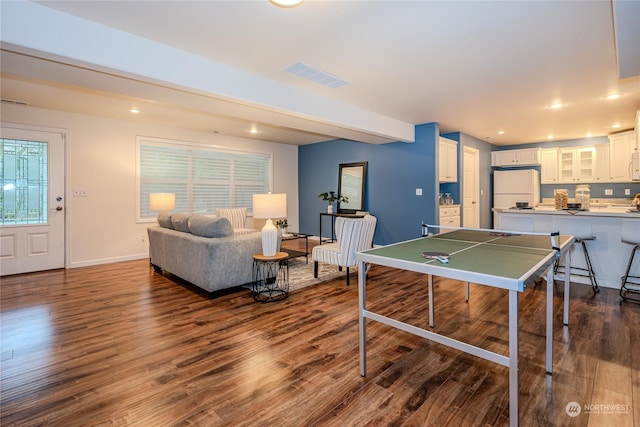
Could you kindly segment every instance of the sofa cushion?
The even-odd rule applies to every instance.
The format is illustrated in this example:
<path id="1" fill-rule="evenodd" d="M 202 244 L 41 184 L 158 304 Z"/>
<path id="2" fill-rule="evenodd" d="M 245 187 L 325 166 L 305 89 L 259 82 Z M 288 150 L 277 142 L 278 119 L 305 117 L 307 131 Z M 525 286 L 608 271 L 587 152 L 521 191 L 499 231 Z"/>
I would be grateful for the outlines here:
<path id="1" fill-rule="evenodd" d="M 164 228 L 173 229 L 173 225 L 171 219 L 171 213 L 169 212 L 160 212 L 158 215 L 157 220 L 159 225 Z"/>
<path id="2" fill-rule="evenodd" d="M 226 218 L 230 221 L 233 228 L 236 229 L 244 228 L 245 226 L 247 215 L 247 208 L 228 208 L 224 209 L 216 209 L 216 217 L 221 218 Z"/>
<path id="3" fill-rule="evenodd" d="M 188 220 L 191 214 L 178 212 L 171 215 L 171 221 L 174 229 L 178 231 L 186 232 L 190 232 L 188 224 Z"/>
<path id="4" fill-rule="evenodd" d="M 226 237 L 234 235 L 234 230 L 229 220 L 225 218 L 214 218 L 199 214 L 192 214 L 188 220 L 188 226 L 191 233 L 198 236 L 211 238 L 218 237 Z"/>

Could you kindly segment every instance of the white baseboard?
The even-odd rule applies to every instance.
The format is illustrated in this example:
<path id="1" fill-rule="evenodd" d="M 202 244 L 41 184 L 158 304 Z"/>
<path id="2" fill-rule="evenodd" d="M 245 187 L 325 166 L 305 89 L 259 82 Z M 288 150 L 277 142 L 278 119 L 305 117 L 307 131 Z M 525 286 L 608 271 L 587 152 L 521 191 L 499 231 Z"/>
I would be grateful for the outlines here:
<path id="1" fill-rule="evenodd" d="M 76 268 L 92 266 L 119 262 L 136 260 L 141 259 L 149 258 L 148 252 L 136 254 L 118 257 L 106 258 L 89 260 L 85 261 L 75 262 L 71 262 L 66 268 Z"/>

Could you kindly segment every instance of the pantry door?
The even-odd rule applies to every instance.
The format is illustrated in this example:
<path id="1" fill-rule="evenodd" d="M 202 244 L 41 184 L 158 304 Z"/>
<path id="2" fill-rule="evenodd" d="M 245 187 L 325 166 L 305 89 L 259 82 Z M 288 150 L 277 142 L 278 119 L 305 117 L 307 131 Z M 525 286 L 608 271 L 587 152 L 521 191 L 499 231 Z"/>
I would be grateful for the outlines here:
<path id="1" fill-rule="evenodd" d="M 65 266 L 65 201 L 64 182 L 65 160 L 65 135 L 61 133 L 1 126 L 0 131 L 0 180 L 2 188 L 0 203 L 0 276 L 61 268 Z"/>

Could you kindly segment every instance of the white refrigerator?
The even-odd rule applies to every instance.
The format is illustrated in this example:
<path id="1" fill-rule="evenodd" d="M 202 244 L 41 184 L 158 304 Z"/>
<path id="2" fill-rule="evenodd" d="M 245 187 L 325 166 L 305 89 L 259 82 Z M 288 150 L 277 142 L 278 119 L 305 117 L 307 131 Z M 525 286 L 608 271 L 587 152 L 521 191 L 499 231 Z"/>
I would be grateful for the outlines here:
<path id="1" fill-rule="evenodd" d="M 522 169 L 520 170 L 498 170 L 494 171 L 494 196 L 493 205 L 494 209 L 514 208 L 517 202 L 528 202 L 530 207 L 536 207 L 540 202 L 540 180 L 539 171 L 532 169 Z"/>

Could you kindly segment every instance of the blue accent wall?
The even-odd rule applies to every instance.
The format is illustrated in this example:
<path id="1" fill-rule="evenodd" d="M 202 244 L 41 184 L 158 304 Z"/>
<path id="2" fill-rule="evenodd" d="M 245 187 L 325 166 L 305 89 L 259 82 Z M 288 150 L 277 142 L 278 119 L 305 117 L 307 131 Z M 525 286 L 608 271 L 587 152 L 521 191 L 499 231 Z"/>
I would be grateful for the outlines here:
<path id="1" fill-rule="evenodd" d="M 320 193 L 330 191 L 337 191 L 338 181 L 338 165 L 342 163 L 359 162 L 364 161 L 368 162 L 366 210 L 378 218 L 374 242 L 377 246 L 420 237 L 422 222 L 433 224 L 437 222 L 437 195 L 439 188 L 437 180 L 437 139 L 440 131 L 437 122 L 415 126 L 415 143 L 396 142 L 387 144 L 375 145 L 343 140 L 337 140 L 300 146 L 298 154 L 299 198 L 299 219 L 301 232 L 319 235 L 319 212 L 326 212 L 326 203 L 316 196 Z M 323 225 L 323 237 L 329 236 L 329 220 L 326 216 Z M 422 188 L 423 192 L 422 196 L 416 196 L 416 188 Z"/>

